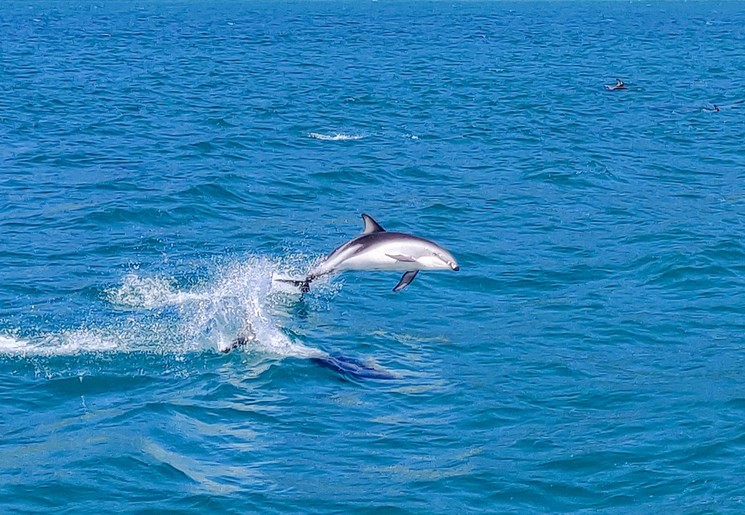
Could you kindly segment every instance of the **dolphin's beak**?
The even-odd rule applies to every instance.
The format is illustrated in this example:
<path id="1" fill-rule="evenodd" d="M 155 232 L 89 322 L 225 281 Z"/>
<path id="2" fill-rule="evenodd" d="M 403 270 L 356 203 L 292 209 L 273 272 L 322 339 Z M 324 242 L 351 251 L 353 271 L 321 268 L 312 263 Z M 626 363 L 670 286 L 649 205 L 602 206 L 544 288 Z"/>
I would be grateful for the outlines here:
<path id="1" fill-rule="evenodd" d="M 459 265 L 457 263 L 453 262 L 449 263 L 449 264 L 453 271 L 459 271 L 460 269 Z"/>

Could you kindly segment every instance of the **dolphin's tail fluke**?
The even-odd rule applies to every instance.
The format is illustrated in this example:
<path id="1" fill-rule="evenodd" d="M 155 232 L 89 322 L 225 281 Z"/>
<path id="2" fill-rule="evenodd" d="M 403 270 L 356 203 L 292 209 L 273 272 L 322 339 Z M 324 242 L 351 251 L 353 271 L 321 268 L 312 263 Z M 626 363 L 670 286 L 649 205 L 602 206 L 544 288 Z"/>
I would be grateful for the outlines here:
<path id="1" fill-rule="evenodd" d="M 307 277 L 309 278 L 299 280 L 297 279 L 275 279 L 276 281 L 291 284 L 299 288 L 300 288 L 301 293 L 308 293 L 310 290 L 310 284 L 313 279 L 312 277 Z"/>

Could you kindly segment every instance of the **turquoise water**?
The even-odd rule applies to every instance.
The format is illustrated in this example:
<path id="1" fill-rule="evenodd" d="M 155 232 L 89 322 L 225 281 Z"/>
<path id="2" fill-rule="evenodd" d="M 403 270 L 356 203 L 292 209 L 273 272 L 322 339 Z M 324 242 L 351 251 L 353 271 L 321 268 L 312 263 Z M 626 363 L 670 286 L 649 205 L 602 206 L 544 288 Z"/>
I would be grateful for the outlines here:
<path id="1" fill-rule="evenodd" d="M 741 3 L 459 2 L 393 2 L 5 1 L 0 9 L 0 506 L 2 512 L 377 512 L 424 513 L 600 511 L 650 513 L 742 512 L 745 498 L 745 318 L 745 5 Z M 319 283 L 305 299 L 273 282 L 274 275 L 301 275 L 328 251 L 361 232 L 363 211 L 387 228 L 434 239 L 458 257 L 461 272 L 422 272 L 404 292 L 392 293 L 400 274 L 350 272 Z M 340 354 L 391 374 L 387 380 L 341 375 L 308 359 L 320 353 Z M 246 349 L 226 354 L 217 352 L 249 324 L 256 335 Z M 618 76 L 629 89 L 606 91 Z"/>

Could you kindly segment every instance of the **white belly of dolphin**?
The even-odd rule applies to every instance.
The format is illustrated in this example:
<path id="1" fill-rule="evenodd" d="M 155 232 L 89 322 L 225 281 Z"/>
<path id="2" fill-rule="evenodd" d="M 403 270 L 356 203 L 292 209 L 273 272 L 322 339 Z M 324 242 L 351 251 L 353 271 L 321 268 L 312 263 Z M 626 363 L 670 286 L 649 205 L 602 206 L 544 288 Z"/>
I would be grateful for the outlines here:
<path id="1" fill-rule="evenodd" d="M 415 261 L 403 261 L 381 252 L 376 251 L 374 252 L 366 252 L 347 259 L 340 263 L 335 269 L 340 271 L 343 270 L 377 270 L 400 271 L 419 270 L 423 268 Z"/>

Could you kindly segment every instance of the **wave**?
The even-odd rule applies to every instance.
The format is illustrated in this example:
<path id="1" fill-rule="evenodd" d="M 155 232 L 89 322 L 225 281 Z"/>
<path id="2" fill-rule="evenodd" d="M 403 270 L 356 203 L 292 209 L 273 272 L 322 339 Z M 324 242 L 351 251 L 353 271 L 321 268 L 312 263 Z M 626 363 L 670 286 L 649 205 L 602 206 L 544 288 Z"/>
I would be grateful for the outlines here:
<path id="1" fill-rule="evenodd" d="M 328 141 L 337 141 L 360 140 L 365 136 L 359 135 L 352 135 L 340 133 L 337 133 L 333 135 L 327 135 L 314 132 L 311 132 L 307 135 L 310 137 L 316 139 Z"/>

